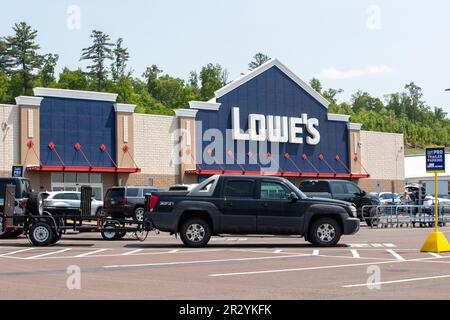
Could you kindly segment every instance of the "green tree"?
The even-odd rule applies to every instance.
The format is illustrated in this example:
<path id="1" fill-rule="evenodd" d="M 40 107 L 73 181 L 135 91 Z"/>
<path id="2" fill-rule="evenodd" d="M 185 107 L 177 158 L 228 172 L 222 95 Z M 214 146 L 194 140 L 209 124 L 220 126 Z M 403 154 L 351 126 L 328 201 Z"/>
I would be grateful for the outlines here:
<path id="1" fill-rule="evenodd" d="M 80 68 L 76 70 L 71 70 L 66 67 L 59 75 L 59 79 L 55 86 L 59 88 L 65 89 L 82 90 L 87 90 L 89 86 L 89 81 L 86 75 Z"/>
<path id="2" fill-rule="evenodd" d="M 111 72 L 113 81 L 116 82 L 122 77 L 126 76 L 125 72 L 126 74 L 127 63 L 129 60 L 130 56 L 127 48 L 126 48 L 122 46 L 123 42 L 123 38 L 119 38 L 116 43 L 115 47 L 113 51 L 113 58 L 114 58 L 113 62 L 111 66 Z M 130 76 L 130 71 L 127 76 Z"/>
<path id="3" fill-rule="evenodd" d="M 8 47 L 6 41 L 2 38 L 0 38 L 0 71 L 6 74 L 10 74 L 11 72 L 12 63 L 12 59 L 9 54 L 8 49 Z"/>
<path id="4" fill-rule="evenodd" d="M 21 80 L 20 83 L 20 90 L 14 90 L 24 94 L 31 94 L 31 90 L 36 76 L 35 71 L 41 67 L 42 61 L 42 57 L 38 53 L 40 46 L 36 43 L 37 31 L 32 29 L 29 25 L 24 22 L 20 22 L 15 24 L 13 28 L 14 35 L 6 37 L 5 43 L 7 50 L 7 55 L 11 60 L 11 72 L 18 74 Z"/>
<path id="5" fill-rule="evenodd" d="M 89 47 L 82 49 L 82 55 L 80 60 L 89 60 L 92 64 L 87 66 L 89 76 L 94 79 L 95 83 L 96 90 L 100 91 L 105 88 L 105 84 L 107 79 L 107 75 L 106 60 L 112 60 L 113 58 L 112 48 L 114 44 L 110 42 L 110 37 L 106 34 L 101 31 L 93 30 L 91 36 L 93 40 L 93 44 Z"/>
<path id="6" fill-rule="evenodd" d="M 322 93 L 322 85 L 319 79 L 315 78 L 313 78 L 312 80 L 311 78 L 310 85 L 314 90 L 320 94 Z"/>
<path id="7" fill-rule="evenodd" d="M 254 55 L 253 59 L 254 60 L 249 63 L 249 69 L 250 71 L 255 69 L 264 64 L 265 63 L 270 60 L 270 57 L 267 55 L 262 53 L 258 53 Z"/>
<path id="8" fill-rule="evenodd" d="M 51 84 L 55 82 L 55 69 L 59 56 L 56 54 L 46 54 L 43 58 L 43 62 L 42 67 L 39 73 L 39 76 L 41 83 L 42 86 L 47 87 L 51 85 Z"/>
<path id="9" fill-rule="evenodd" d="M 151 65 L 153 66 L 147 67 L 146 71 L 142 75 L 146 81 L 147 90 L 152 96 L 156 96 L 157 94 L 157 82 L 159 75 L 164 71 L 160 69 L 155 65 Z"/>
<path id="10" fill-rule="evenodd" d="M 201 69 L 199 77 L 201 84 L 200 94 L 200 98 L 205 101 L 209 100 L 214 97 L 214 92 L 223 87 L 226 83 L 227 71 L 221 65 L 217 64 L 215 65 L 210 63 Z"/>

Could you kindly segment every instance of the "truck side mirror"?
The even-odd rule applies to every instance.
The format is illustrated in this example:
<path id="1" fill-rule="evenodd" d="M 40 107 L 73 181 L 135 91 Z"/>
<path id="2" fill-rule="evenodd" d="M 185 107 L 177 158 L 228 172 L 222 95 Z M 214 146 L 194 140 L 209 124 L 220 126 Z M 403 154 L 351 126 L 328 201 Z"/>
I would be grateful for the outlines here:
<path id="1" fill-rule="evenodd" d="M 292 203 L 297 203 L 295 202 L 299 201 L 299 199 L 298 195 L 294 192 L 292 192 L 291 194 L 290 192 L 289 199 L 291 202 Z"/>

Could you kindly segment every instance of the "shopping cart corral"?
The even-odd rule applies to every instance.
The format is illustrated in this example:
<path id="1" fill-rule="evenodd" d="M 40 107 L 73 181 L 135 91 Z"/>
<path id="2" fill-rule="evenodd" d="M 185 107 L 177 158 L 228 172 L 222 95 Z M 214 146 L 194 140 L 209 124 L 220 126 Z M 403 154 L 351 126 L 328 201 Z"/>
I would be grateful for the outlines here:
<path id="1" fill-rule="evenodd" d="M 363 206 L 362 211 L 363 215 L 371 228 L 398 228 L 405 227 L 414 228 L 418 227 L 422 228 L 435 226 L 435 209 L 434 205 L 430 206 L 420 205 L 381 205 L 375 206 L 373 205 Z M 450 219 L 450 205 L 438 205 L 439 218 L 438 222 L 439 226 L 446 226 L 447 221 Z"/>
<path id="2" fill-rule="evenodd" d="M 71 213 L 51 213 L 44 210 L 42 215 L 35 215 L 28 213 L 21 215 L 15 214 L 15 185 L 7 185 L 6 188 L 3 212 L 0 212 L 0 227 L 4 232 L 12 230 L 22 230 L 24 234 L 28 236 L 33 245 L 38 246 L 47 246 L 58 242 L 67 231 L 90 232 L 100 232 L 104 240 L 115 240 L 123 238 L 128 233 L 132 233 L 137 240 L 144 240 L 152 229 L 151 225 L 144 225 L 143 221 L 138 221 L 130 219 L 117 219 L 101 215 L 95 217 L 91 215 L 92 188 L 88 187 L 82 187 L 81 193 L 81 201 L 79 212 Z"/>

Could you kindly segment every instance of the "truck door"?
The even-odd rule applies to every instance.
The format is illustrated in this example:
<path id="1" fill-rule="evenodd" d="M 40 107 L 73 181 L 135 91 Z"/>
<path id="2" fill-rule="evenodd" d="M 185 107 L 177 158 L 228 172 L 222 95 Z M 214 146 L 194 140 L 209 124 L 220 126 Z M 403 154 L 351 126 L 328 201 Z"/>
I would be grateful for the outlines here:
<path id="1" fill-rule="evenodd" d="M 256 233 L 256 220 L 257 214 L 260 209 L 256 195 L 256 183 L 254 179 L 238 178 L 226 178 L 223 183 L 223 193 L 224 199 L 220 208 L 222 213 L 220 220 L 221 221 L 220 225 L 221 233 L 240 234 L 249 234 Z"/>
<path id="2" fill-rule="evenodd" d="M 304 214 L 305 210 L 304 205 L 301 200 L 294 202 L 290 200 L 291 189 L 283 183 L 269 180 L 262 180 L 260 186 L 260 203 L 262 210 L 258 213 L 257 222 L 257 230 L 258 234 L 280 235 L 297 235 L 302 233 L 303 228 Z"/>

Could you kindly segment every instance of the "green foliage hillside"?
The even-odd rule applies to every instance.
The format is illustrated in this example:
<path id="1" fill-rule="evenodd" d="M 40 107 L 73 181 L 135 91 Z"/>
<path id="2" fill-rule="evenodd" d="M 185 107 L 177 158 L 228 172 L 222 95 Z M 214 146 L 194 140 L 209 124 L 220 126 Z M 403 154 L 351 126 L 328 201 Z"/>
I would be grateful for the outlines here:
<path id="1" fill-rule="evenodd" d="M 133 76 L 134 72 L 128 65 L 130 55 L 123 39 L 111 40 L 110 36 L 101 31 L 93 30 L 91 35 L 92 45 L 80 50 L 80 59 L 88 63 L 86 70 L 65 68 L 56 76 L 55 71 L 59 56 L 53 53 L 42 53 L 37 42 L 37 31 L 23 21 L 14 25 L 9 35 L 0 35 L 0 103 L 14 103 L 14 97 L 21 95 L 33 95 L 32 88 L 38 86 L 68 89 L 112 92 L 118 94 L 118 102 L 136 104 L 136 112 L 145 113 L 173 115 L 176 108 L 187 108 L 190 100 L 206 101 L 214 97 L 214 92 L 228 82 L 228 71 L 220 65 L 211 63 L 207 64 L 198 71 L 192 71 L 186 80 L 166 74 L 158 66 L 151 64 L 144 70 L 140 77 Z M 330 101 L 330 112 L 351 115 L 351 122 L 363 123 L 363 130 L 403 133 L 408 147 L 419 148 L 432 144 L 450 146 L 450 121 L 441 107 L 432 108 L 424 102 L 421 88 L 411 82 L 400 92 L 388 94 L 384 97 L 384 101 L 365 92 L 359 91 L 352 95 L 351 101 L 338 103 L 337 99 L 342 90 L 329 89 L 323 90 L 319 79 L 311 79 L 311 86 Z M 270 58 L 262 53 L 257 53 L 248 66 L 252 71 Z"/>

